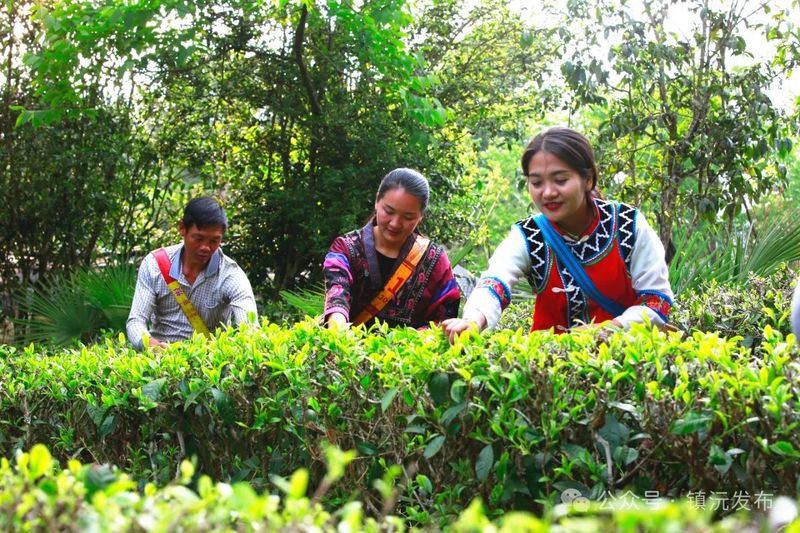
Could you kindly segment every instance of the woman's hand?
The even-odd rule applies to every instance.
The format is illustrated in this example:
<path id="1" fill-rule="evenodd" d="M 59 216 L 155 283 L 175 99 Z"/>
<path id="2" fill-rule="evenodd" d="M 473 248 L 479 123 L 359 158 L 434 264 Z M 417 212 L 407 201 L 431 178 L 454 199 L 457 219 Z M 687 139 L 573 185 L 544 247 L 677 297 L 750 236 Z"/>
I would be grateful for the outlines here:
<path id="1" fill-rule="evenodd" d="M 324 323 L 329 327 L 345 327 L 348 323 L 348 318 L 341 313 L 336 313 L 336 312 L 329 315 Z"/>
<path id="2" fill-rule="evenodd" d="M 598 344 L 607 341 L 612 334 L 623 329 L 622 324 L 615 319 L 602 322 L 598 324 L 585 324 L 571 328 L 572 331 L 583 330 L 588 330 L 592 331 Z"/>
<path id="3" fill-rule="evenodd" d="M 454 342 L 457 336 L 467 331 L 471 331 L 480 332 L 485 326 L 485 318 L 481 317 L 483 320 L 479 321 L 462 318 L 453 318 L 442 321 L 440 325 L 443 331 L 451 344 Z"/>

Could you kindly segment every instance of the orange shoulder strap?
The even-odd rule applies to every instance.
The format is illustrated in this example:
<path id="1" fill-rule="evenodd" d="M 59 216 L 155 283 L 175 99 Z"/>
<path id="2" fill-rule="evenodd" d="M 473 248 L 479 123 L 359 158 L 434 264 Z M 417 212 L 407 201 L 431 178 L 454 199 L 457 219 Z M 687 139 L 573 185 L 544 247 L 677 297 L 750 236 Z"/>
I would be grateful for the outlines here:
<path id="1" fill-rule="evenodd" d="M 392 300 L 414 272 L 418 264 L 428 247 L 430 240 L 421 236 L 417 236 L 413 245 L 401 264 L 395 271 L 387 282 L 385 286 L 356 318 L 353 322 L 354 325 L 362 324 L 368 321 L 379 313 L 388 302 Z"/>

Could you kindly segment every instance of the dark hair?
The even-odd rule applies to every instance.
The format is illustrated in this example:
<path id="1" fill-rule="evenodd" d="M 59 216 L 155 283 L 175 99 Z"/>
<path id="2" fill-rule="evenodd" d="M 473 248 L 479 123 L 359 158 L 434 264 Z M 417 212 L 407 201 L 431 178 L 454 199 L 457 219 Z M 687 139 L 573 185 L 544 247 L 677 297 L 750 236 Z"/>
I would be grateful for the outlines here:
<path id="1" fill-rule="evenodd" d="M 407 193 L 417 197 L 420 201 L 422 214 L 426 210 L 430 194 L 430 189 L 427 179 L 419 172 L 415 170 L 407 168 L 398 168 L 391 171 L 384 176 L 378 189 L 376 201 L 382 199 L 385 194 L 392 190 L 400 188 L 404 189 Z"/>
<path id="2" fill-rule="evenodd" d="M 597 187 L 598 173 L 593 149 L 587 138 L 576 131 L 569 128 L 559 127 L 552 127 L 534 137 L 530 142 L 523 153 L 521 160 L 522 174 L 528 177 L 528 167 L 531 159 L 539 152 L 549 153 L 557 157 L 579 173 L 582 178 L 592 180 L 591 191 Z"/>
<path id="3" fill-rule="evenodd" d="M 208 197 L 201 197 L 190 200 L 185 206 L 182 222 L 184 227 L 188 230 L 194 225 L 199 229 L 209 226 L 219 225 L 223 227 L 223 231 L 227 230 L 227 218 L 223 209 L 215 199 Z"/>

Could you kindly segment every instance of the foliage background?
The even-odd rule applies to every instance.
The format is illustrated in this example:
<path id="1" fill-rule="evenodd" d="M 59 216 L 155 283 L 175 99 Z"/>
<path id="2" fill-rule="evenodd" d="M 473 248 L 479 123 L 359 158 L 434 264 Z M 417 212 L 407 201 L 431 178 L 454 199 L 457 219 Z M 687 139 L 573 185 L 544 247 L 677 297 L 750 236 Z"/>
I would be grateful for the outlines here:
<path id="1" fill-rule="evenodd" d="M 712 274 L 688 275 L 681 266 L 743 242 L 742 228 L 754 228 L 747 245 L 756 248 L 770 210 L 780 210 L 797 195 L 797 107 L 782 105 L 772 96 L 797 63 L 799 41 L 792 4 L 651 0 L 638 7 L 614 0 L 541 1 L 523 11 L 499 1 L 283 0 L 264 2 L 162 0 L 121 3 L 111 0 L 7 0 L 0 17 L 2 70 L 1 171 L 2 184 L 0 301 L 5 317 L 31 318 L 23 304 L 49 278 L 100 265 L 135 264 L 149 249 L 176 239 L 175 224 L 187 197 L 210 193 L 222 199 L 233 222 L 224 246 L 249 274 L 264 313 L 284 317 L 279 291 L 312 288 L 319 282 L 321 258 L 333 237 L 361 225 L 371 213 L 374 191 L 383 173 L 397 166 L 416 166 L 429 177 L 435 194 L 422 230 L 452 248 L 473 247 L 463 264 L 477 274 L 512 223 L 531 210 L 516 161 L 530 136 L 551 124 L 566 124 L 584 131 L 594 142 L 601 166 L 601 186 L 608 196 L 640 205 L 661 236 L 670 257 L 677 252 L 681 282 L 692 288 Z M 766 254 L 772 264 L 797 258 Z"/>
<path id="2" fill-rule="evenodd" d="M 796 204 L 800 196 L 797 101 L 785 107 L 773 97 L 800 59 L 797 3 L 650 0 L 638 5 L 620 0 L 540 1 L 524 12 L 497 0 L 274 0 L 247 2 L 236 0 L 4 0 L 0 5 L 0 305 L 4 328 L 14 324 L 20 346 L 0 345 L 0 448 L 6 456 L 44 440 L 58 457 L 126 465 L 145 492 L 178 476 L 182 458 L 196 456 L 200 470 L 232 483 L 246 479 L 257 489 L 285 487 L 279 477 L 305 465 L 313 481 L 324 480 L 324 442 L 336 441 L 359 454 L 326 502 L 334 508 L 359 493 L 373 517 L 405 467 L 414 468 L 398 496 L 404 515 L 414 525 L 451 524 L 471 496 L 480 495 L 493 514 L 519 507 L 547 510 L 568 487 L 592 497 L 622 485 L 671 493 L 722 487 L 799 492 L 797 350 L 788 332 L 787 307 L 800 249 Z M 582 129 L 596 146 L 605 195 L 640 205 L 670 253 L 670 278 L 680 297 L 673 319 L 692 334 L 666 337 L 641 326 L 598 345 L 587 333 L 555 337 L 507 330 L 450 347 L 438 332 L 321 330 L 311 322 L 222 332 L 212 342 L 197 338 L 157 354 L 135 352 L 107 330 L 121 330 L 135 266 L 146 251 L 174 240 L 181 207 L 193 195 L 213 194 L 223 201 L 232 222 L 224 247 L 250 275 L 264 315 L 291 322 L 298 316 L 276 297 L 283 291 L 316 290 L 322 256 L 333 237 L 366 221 L 380 176 L 395 166 L 416 166 L 428 176 L 435 192 L 423 230 L 452 249 L 472 249 L 463 263 L 477 274 L 512 223 L 531 211 L 518 166 L 519 153 L 533 133 L 556 123 Z M 42 511 L 48 496 L 65 487 L 43 477 L 52 460 L 40 447 L 13 469 L 0 463 L 1 481 L 31 489 L 22 500 Z M 105 469 L 74 466 L 61 482 L 85 481 L 90 492 L 133 487 L 127 480 L 117 486 Z M 530 300 L 504 314 L 505 326 L 526 329 Z M 253 503 L 252 489 L 237 485 L 235 494 Z M 299 481 L 290 500 L 307 506 Z"/>

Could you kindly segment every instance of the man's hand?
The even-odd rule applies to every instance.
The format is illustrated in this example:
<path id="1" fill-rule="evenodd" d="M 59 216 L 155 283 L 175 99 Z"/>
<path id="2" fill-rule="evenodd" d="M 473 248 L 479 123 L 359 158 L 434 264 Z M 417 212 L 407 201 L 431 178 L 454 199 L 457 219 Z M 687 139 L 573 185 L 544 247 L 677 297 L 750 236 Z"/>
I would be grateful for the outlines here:
<path id="1" fill-rule="evenodd" d="M 156 351 L 162 350 L 166 348 L 167 348 L 168 344 L 153 337 L 149 337 L 148 343 L 150 348 L 154 349 Z"/>

